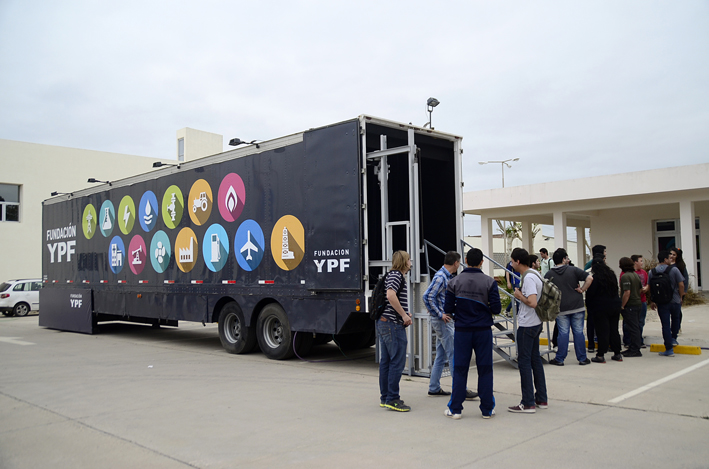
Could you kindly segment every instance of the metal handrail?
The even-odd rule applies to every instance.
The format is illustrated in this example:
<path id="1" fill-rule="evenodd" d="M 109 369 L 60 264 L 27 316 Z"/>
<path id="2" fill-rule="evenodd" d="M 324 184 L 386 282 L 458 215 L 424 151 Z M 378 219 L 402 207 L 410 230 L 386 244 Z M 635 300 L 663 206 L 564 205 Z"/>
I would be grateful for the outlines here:
<path id="1" fill-rule="evenodd" d="M 521 276 L 515 272 L 511 270 L 507 269 L 507 267 L 500 264 L 493 259 L 489 257 L 483 253 L 484 258 L 488 259 L 491 262 L 496 265 L 500 268 L 510 273 L 516 277 L 517 279 L 521 279 Z M 464 240 L 460 240 L 463 246 L 460 247 L 465 248 L 463 247 L 467 246 L 470 248 L 475 248 Z"/>

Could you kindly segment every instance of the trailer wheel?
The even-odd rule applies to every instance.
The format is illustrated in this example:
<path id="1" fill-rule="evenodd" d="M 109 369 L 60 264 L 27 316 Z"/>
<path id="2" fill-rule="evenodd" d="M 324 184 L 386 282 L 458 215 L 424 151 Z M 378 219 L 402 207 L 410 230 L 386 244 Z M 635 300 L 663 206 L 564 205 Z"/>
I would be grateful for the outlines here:
<path id="1" fill-rule="evenodd" d="M 314 343 L 314 338 L 312 332 L 295 332 L 295 351 L 297 355 L 301 358 L 307 356 L 310 352 Z"/>
<path id="2" fill-rule="evenodd" d="M 232 353 L 239 354 L 251 352 L 254 348 L 256 344 L 256 335 L 253 328 L 247 327 L 245 323 L 242 311 L 235 302 L 230 302 L 223 307 L 220 313 L 218 325 L 220 339 L 223 347 L 227 352 Z"/>
<path id="3" fill-rule="evenodd" d="M 290 358 L 294 355 L 293 347 L 292 334 L 287 316 L 280 305 L 272 303 L 264 307 L 259 316 L 257 323 L 257 336 L 259 347 L 266 356 L 271 359 L 281 360 Z"/>

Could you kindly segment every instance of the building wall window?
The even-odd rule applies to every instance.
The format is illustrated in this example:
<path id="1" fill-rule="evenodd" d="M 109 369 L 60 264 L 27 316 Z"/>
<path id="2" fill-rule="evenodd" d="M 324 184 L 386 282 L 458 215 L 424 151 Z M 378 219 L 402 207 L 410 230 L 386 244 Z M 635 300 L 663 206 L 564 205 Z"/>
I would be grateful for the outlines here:
<path id="1" fill-rule="evenodd" d="M 20 185 L 0 184 L 0 222 L 19 222 L 20 189 Z"/>
<path id="2" fill-rule="evenodd" d="M 184 162 L 184 150 L 185 152 L 184 143 L 184 138 L 179 138 L 178 141 L 178 161 L 183 162 Z"/>

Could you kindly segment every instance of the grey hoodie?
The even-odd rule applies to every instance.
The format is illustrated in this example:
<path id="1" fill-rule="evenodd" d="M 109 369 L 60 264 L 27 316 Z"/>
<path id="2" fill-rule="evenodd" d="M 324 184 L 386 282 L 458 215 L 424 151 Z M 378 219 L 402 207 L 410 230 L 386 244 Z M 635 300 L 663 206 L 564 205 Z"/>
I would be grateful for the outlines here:
<path id="1" fill-rule="evenodd" d="M 553 268 L 545 274 L 545 278 L 548 279 L 558 287 L 561 291 L 561 296 L 560 315 L 567 315 L 580 312 L 585 311 L 583 295 L 575 290 L 579 286 L 579 282 L 584 281 L 590 274 L 575 266 L 562 265 Z"/>

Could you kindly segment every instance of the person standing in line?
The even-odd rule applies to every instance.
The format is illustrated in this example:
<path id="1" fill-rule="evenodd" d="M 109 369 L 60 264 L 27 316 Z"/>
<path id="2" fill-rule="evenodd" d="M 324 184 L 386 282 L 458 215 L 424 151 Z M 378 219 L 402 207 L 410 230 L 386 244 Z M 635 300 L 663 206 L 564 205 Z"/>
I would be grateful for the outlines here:
<path id="1" fill-rule="evenodd" d="M 597 256 L 602 255 L 605 259 L 606 253 L 606 246 L 602 245 L 598 244 L 600 245 L 594 245 L 592 248 L 591 258 L 585 265 L 583 269 L 587 271 L 591 268 L 593 259 Z"/>
<path id="2" fill-rule="evenodd" d="M 644 269 L 644 260 L 642 255 L 632 255 L 631 258 L 634 264 L 635 273 L 639 276 L 643 288 L 641 291 L 641 308 L 638 320 L 639 328 L 640 329 L 641 349 L 646 347 L 644 343 L 643 332 L 647 314 L 647 305 L 646 288 L 648 280 L 648 273 Z M 628 348 L 630 341 L 630 336 L 629 331 L 626 330 L 625 321 L 623 324 L 623 344 Z M 622 279 L 623 273 L 621 272 L 620 278 Z"/>
<path id="3" fill-rule="evenodd" d="M 590 360 L 595 363 L 606 363 L 604 356 L 610 347 L 614 353 L 611 360 L 622 362 L 623 358 L 621 354 L 621 341 L 618 329 L 621 302 L 618 291 L 618 280 L 614 272 L 606 265 L 604 257 L 598 256 L 593 259 L 592 268 L 593 281 L 586 293 L 586 304 L 589 315 L 593 314 L 596 321 L 596 330 L 598 337 L 598 350 L 596 356 Z"/>
<path id="4" fill-rule="evenodd" d="M 642 353 L 640 352 L 641 340 L 639 324 L 639 318 L 641 307 L 641 297 L 642 283 L 640 278 L 634 271 L 635 267 L 633 261 L 627 257 L 622 257 L 619 261 L 619 267 L 622 271 L 622 275 L 620 280 L 621 294 L 621 310 L 623 317 L 623 327 L 628 330 L 629 338 L 629 344 L 628 349 L 621 353 L 625 357 L 641 357 Z"/>
<path id="5" fill-rule="evenodd" d="M 664 249 L 658 255 L 658 260 L 660 264 L 650 271 L 648 283 L 652 283 L 653 276 L 660 274 L 666 273 L 669 277 L 672 294 L 671 300 L 667 303 L 659 303 L 658 298 L 651 298 L 655 303 L 661 322 L 665 351 L 658 354 L 661 356 L 670 357 L 674 357 L 673 347 L 678 344 L 676 340 L 679 329 L 679 322 L 681 307 L 681 300 L 684 294 L 684 280 L 679 270 L 672 265 L 670 259 L 670 253 Z"/>
<path id="6" fill-rule="evenodd" d="M 515 413 L 535 413 L 537 408 L 544 409 L 548 408 L 547 390 L 544 371 L 539 350 L 539 337 L 543 327 L 542 322 L 536 313 L 535 308 L 542 292 L 543 284 L 540 274 L 527 264 L 531 264 L 530 257 L 526 250 L 519 248 L 512 251 L 513 267 L 522 276 L 521 287 L 515 290 L 515 298 L 519 300 L 521 304 L 518 316 L 518 326 L 516 339 L 518 355 L 518 365 L 521 383 L 522 399 L 518 405 L 509 407 L 508 411 Z"/>
<path id="7" fill-rule="evenodd" d="M 497 282 L 491 277 L 482 272 L 483 254 L 480 249 L 471 248 L 466 255 L 467 268 L 448 283 L 443 311 L 453 317 L 455 321 L 454 348 L 453 389 L 450 401 L 444 412 L 445 416 L 455 419 L 462 418 L 463 402 L 466 397 L 466 387 L 472 353 L 474 349 L 478 376 L 478 391 L 480 399 L 480 408 L 483 418 L 489 418 L 494 415 L 495 401 L 493 392 L 492 332 L 493 316 L 501 313 L 501 305 Z"/>
<path id="8" fill-rule="evenodd" d="M 512 293 L 514 293 L 514 289 L 519 287 L 520 283 L 520 279 L 514 272 L 512 265 L 512 260 L 506 265 L 505 273 L 505 277 L 507 285 L 507 289 Z M 506 313 L 509 313 L 512 307 L 512 301 L 510 301 L 506 308 Z M 515 301 L 518 310 L 519 308 L 519 302 Z"/>
<path id="9" fill-rule="evenodd" d="M 448 282 L 457 271 L 460 265 L 461 254 L 450 250 L 444 257 L 444 265 L 437 271 L 423 296 L 424 303 L 431 317 L 431 326 L 436 335 L 436 357 L 431 370 L 428 394 L 430 396 L 449 396 L 451 393 L 441 389 L 440 380 L 446 360 L 452 370 L 454 365 L 454 322 L 451 316 L 445 313 L 443 309 Z M 471 390 L 466 390 L 466 399 L 475 399 L 479 395 Z"/>
<path id="10" fill-rule="evenodd" d="M 529 254 L 529 267 L 539 272 L 540 268 L 540 262 L 539 257 L 533 254 Z M 521 289 L 521 285 L 520 283 L 520 287 Z"/>
<path id="11" fill-rule="evenodd" d="M 541 248 L 539 252 L 540 252 L 541 259 L 540 263 L 541 267 L 541 273 L 542 277 L 554 266 L 551 258 L 550 257 L 546 248 Z"/>
<path id="12" fill-rule="evenodd" d="M 380 341 L 380 362 L 379 366 L 380 406 L 399 412 L 407 412 L 412 409 L 400 399 L 399 386 L 405 364 L 407 342 L 406 327 L 412 324 L 411 316 L 408 312 L 407 285 L 405 276 L 411 268 L 411 261 L 408 253 L 404 251 L 396 251 L 392 257 L 392 270 L 388 273 L 385 284 L 386 288 L 387 305 L 380 319 L 376 322 L 377 331 Z"/>
<path id="13" fill-rule="evenodd" d="M 573 334 L 576 357 L 580 365 L 586 365 L 591 363 L 586 354 L 586 347 L 583 328 L 585 315 L 585 308 L 583 294 L 591 285 L 593 280 L 592 276 L 578 267 L 568 265 L 568 254 L 562 247 L 554 251 L 553 260 L 557 266 L 550 270 L 545 277 L 559 288 L 561 292 L 561 300 L 560 311 L 556 321 L 558 328 L 558 348 L 555 358 L 548 363 L 562 367 L 568 352 L 570 328 Z M 580 282 L 585 282 L 582 288 Z"/>
<path id="14" fill-rule="evenodd" d="M 683 259 L 682 250 L 678 248 L 674 247 L 670 249 L 670 262 L 678 268 L 684 280 L 684 293 L 681 298 L 679 317 L 679 324 L 678 335 L 681 330 L 681 326 L 683 314 L 682 313 L 681 306 L 683 302 L 684 296 L 687 292 L 689 288 L 689 283 L 688 272 L 686 266 L 686 264 Z"/>

